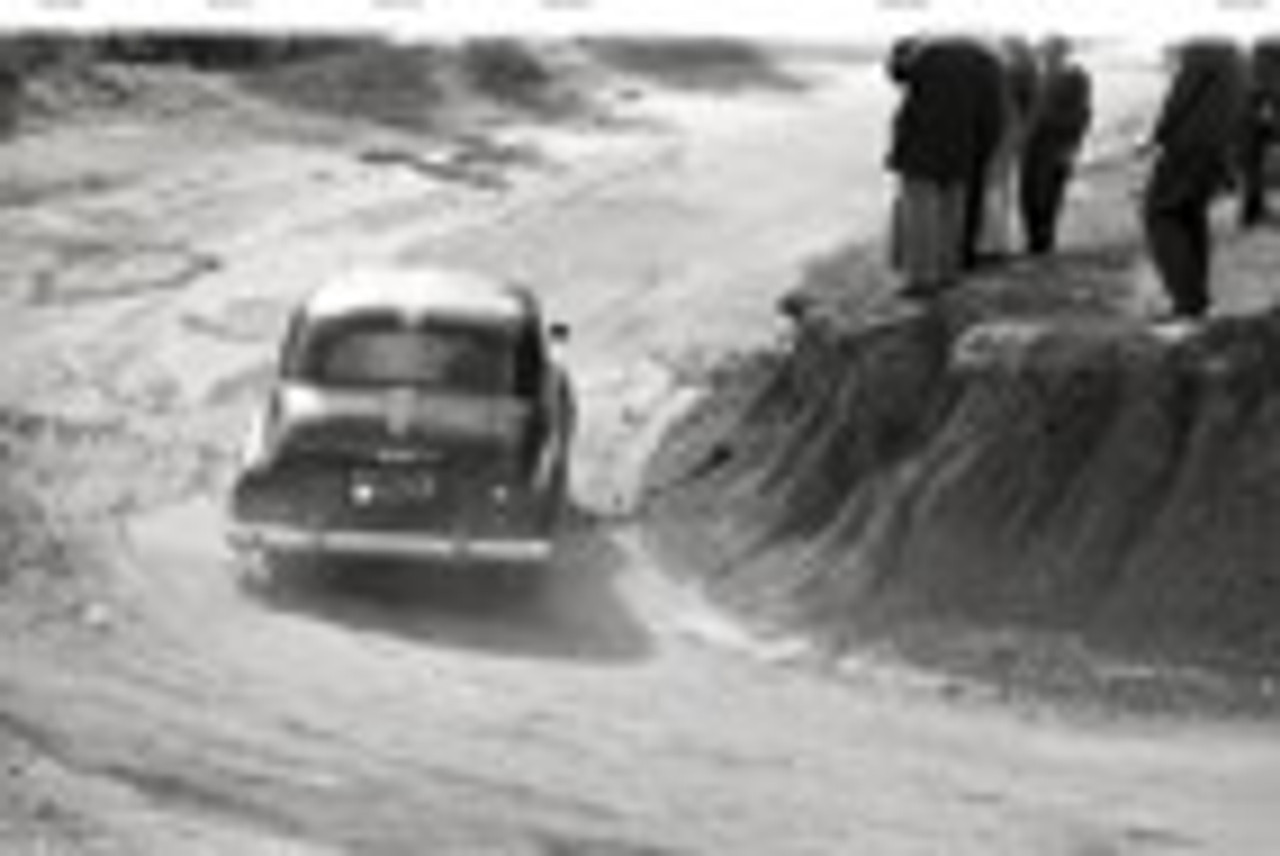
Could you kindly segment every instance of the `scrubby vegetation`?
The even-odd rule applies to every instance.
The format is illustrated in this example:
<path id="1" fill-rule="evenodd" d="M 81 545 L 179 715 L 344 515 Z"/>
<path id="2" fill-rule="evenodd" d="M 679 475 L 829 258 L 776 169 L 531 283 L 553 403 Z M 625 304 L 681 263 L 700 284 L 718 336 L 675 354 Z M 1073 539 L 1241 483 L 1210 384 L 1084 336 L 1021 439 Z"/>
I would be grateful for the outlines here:
<path id="1" fill-rule="evenodd" d="M 176 69 L 192 75 L 209 75 L 234 84 L 241 92 L 287 109 L 299 108 L 319 116 L 351 119 L 411 132 L 433 132 L 471 122 L 524 115 L 558 120 L 597 115 L 606 108 L 594 96 L 621 78 L 639 79 L 655 86 L 715 91 L 751 88 L 789 88 L 799 85 L 765 47 L 731 40 L 605 40 L 546 42 L 501 37 L 398 45 L 374 36 L 332 36 L 286 33 L 255 35 L 213 32 L 183 33 L 134 31 L 106 32 L 81 36 L 24 32 L 0 41 L 0 66 L 18 85 L 7 109 L 12 119 L 30 105 L 18 91 L 35 92 L 35 113 L 59 112 L 60 104 L 48 105 L 50 88 L 59 91 L 51 100 L 102 106 L 132 100 L 131 80 L 146 76 L 123 71 Z"/>
<path id="2" fill-rule="evenodd" d="M 800 81 L 780 68 L 775 60 L 758 45 L 736 40 L 708 38 L 680 39 L 627 39 L 593 40 L 586 43 L 588 50 L 607 66 L 657 84 L 677 88 L 718 91 L 757 88 L 791 89 L 802 86 Z"/>

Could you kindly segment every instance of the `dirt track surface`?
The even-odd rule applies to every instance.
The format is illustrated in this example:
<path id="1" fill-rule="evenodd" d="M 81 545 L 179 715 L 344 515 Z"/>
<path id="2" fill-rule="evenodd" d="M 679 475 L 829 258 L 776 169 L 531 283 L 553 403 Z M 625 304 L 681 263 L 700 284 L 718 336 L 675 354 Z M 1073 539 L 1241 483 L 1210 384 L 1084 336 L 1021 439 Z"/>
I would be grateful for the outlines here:
<path id="1" fill-rule="evenodd" d="M 23 520 L 52 534 L 9 570 L 0 683 L 8 773 L 0 785 L 0 846 L 12 853 L 728 854 L 1272 854 L 1279 843 L 1280 752 L 1262 736 L 1165 730 L 1155 733 L 1096 729 L 1004 713 L 875 669 L 844 684 L 769 660 L 717 617 L 652 564 L 628 514 L 639 465 L 665 416 L 696 392 L 697 373 L 712 360 L 777 333 L 772 301 L 792 284 L 798 259 L 856 230 L 879 231 L 883 201 L 875 191 L 886 97 L 879 79 L 855 75 L 811 95 L 670 101 L 661 110 L 673 126 L 586 140 L 568 133 L 543 139 L 559 167 L 529 171 L 500 193 L 228 126 L 192 127 L 120 122 L 65 130 L 0 152 L 5 291 L 1 392 L 5 449 L 22 458 L 16 476 L 43 504 Z M 218 492 L 290 303 L 336 265 L 383 258 L 464 263 L 528 278 L 577 332 L 569 354 L 586 413 L 575 490 L 587 513 L 539 596 L 528 600 L 493 594 L 472 581 L 362 567 L 327 582 L 304 572 L 246 581 L 221 543 Z"/>

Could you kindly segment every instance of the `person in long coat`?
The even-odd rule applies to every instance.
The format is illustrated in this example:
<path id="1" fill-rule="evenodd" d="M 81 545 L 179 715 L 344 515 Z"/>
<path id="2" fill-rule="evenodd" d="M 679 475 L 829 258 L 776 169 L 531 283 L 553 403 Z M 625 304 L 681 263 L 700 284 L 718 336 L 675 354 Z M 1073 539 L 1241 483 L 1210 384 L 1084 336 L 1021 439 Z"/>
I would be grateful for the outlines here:
<path id="1" fill-rule="evenodd" d="M 1268 164 L 1270 152 L 1280 137 L 1280 37 L 1268 36 L 1254 41 L 1249 58 L 1249 90 L 1242 134 L 1240 157 L 1240 201 L 1239 218 L 1241 225 L 1247 228 L 1263 223 L 1270 215 L 1268 200 Z"/>
<path id="2" fill-rule="evenodd" d="M 0 143 L 14 136 L 18 131 L 24 85 L 24 45 L 16 39 L 0 40 Z"/>
<path id="3" fill-rule="evenodd" d="M 1177 317 L 1186 319 L 1199 318 L 1211 309 L 1209 282 L 1212 248 L 1209 215 L 1213 201 L 1232 184 L 1247 93 L 1247 68 L 1238 46 L 1226 39 L 1199 39 L 1183 44 L 1176 53 L 1176 69 L 1147 146 L 1154 150 L 1154 161 L 1142 196 L 1142 214 L 1149 253 Z"/>
<path id="4" fill-rule="evenodd" d="M 980 211 L 981 223 L 977 247 L 978 255 L 971 262 L 995 262 L 1005 259 L 1015 251 L 1015 210 L 1020 181 L 1019 166 L 1025 146 L 1039 87 L 1039 72 L 1034 51 L 1026 39 L 1016 36 L 1007 36 L 990 41 L 988 47 L 994 54 L 1000 66 L 1001 114 L 1000 132 L 997 143 L 985 171 Z"/>
<path id="5" fill-rule="evenodd" d="M 1058 226 L 1067 189 L 1092 118 L 1092 83 L 1087 71 L 1070 57 L 1071 45 L 1065 38 L 1053 36 L 1045 40 L 1039 49 L 1041 59 L 1038 89 L 1020 166 L 1019 203 L 1028 252 L 1034 255 L 1050 253 L 1056 249 Z"/>
<path id="6" fill-rule="evenodd" d="M 975 253 L 979 225 L 968 208 L 980 185 L 1000 132 L 1000 70 L 995 58 L 977 40 L 963 36 L 928 36 L 898 43 L 889 60 L 889 74 L 901 87 L 902 97 L 893 122 L 887 166 L 898 178 L 891 238 L 893 264 L 905 281 L 905 292 L 916 295 L 935 294 L 955 284 L 966 258 Z"/>

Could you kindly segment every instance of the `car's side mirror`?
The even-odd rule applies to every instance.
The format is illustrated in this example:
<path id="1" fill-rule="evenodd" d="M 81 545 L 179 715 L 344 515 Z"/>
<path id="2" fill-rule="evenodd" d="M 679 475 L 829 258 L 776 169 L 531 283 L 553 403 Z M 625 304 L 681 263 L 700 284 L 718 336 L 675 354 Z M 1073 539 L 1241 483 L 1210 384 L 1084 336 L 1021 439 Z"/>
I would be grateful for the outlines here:
<path id="1" fill-rule="evenodd" d="M 557 343 L 566 343 L 571 337 L 571 328 L 566 322 L 553 322 L 548 325 L 548 335 L 551 341 Z"/>

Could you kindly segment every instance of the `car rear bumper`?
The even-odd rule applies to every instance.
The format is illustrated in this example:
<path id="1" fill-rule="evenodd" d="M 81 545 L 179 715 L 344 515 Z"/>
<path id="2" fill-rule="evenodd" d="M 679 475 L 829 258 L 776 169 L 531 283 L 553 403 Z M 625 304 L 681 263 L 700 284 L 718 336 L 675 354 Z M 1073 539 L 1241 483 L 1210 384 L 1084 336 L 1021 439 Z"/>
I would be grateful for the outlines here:
<path id="1" fill-rule="evenodd" d="M 452 537 L 416 533 L 361 530 L 315 530 L 275 524 L 241 524 L 232 527 L 228 534 L 232 544 L 238 548 L 271 550 L 326 555 L 365 555 L 412 559 L 483 563 L 487 562 L 533 564 L 549 561 L 554 553 L 551 538 L 482 538 L 462 536 Z"/>

